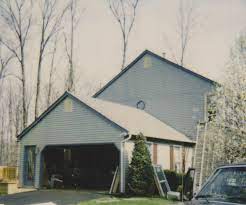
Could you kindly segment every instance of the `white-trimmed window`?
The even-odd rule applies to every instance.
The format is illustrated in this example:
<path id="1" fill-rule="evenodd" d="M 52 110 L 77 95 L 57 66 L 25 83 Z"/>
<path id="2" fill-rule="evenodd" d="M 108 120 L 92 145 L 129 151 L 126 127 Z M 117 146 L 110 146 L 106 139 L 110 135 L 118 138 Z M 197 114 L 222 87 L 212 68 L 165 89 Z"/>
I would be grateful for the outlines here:
<path id="1" fill-rule="evenodd" d="M 173 153 L 174 157 L 173 155 L 174 159 L 173 161 L 174 163 L 174 167 L 175 171 L 180 173 L 182 170 L 182 150 L 181 146 L 175 145 L 173 147 Z"/>

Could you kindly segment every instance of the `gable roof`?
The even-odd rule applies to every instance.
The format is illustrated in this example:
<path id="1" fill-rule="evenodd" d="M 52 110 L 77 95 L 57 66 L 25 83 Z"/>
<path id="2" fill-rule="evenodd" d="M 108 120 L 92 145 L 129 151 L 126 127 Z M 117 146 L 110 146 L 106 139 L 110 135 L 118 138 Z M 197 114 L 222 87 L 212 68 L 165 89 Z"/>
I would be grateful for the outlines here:
<path id="1" fill-rule="evenodd" d="M 195 143 L 184 135 L 144 111 L 131 107 L 119 104 L 97 99 L 93 98 L 86 98 L 80 99 L 69 93 L 66 92 L 54 103 L 30 125 L 26 128 L 17 136 L 19 140 L 41 121 L 45 116 L 49 113 L 64 99 L 69 96 L 81 103 L 85 105 L 124 130 L 125 131 L 133 135 L 137 135 L 141 132 L 147 137 L 166 140 L 173 141 L 188 143 Z"/>
<path id="2" fill-rule="evenodd" d="M 34 127 L 45 117 L 67 97 L 69 96 L 70 97 L 73 99 L 74 99 L 80 103 L 81 103 L 87 106 L 94 111 L 98 113 L 122 129 L 126 131 L 128 131 L 124 129 L 124 128 L 112 121 L 105 116 L 103 115 L 99 112 L 95 110 L 95 109 L 91 107 L 87 104 L 82 101 L 70 93 L 66 91 L 61 97 L 60 97 L 49 107 L 34 121 L 28 126 L 17 136 L 17 140 L 19 141 L 24 136 Z"/>
<path id="3" fill-rule="evenodd" d="M 146 50 L 141 53 L 141 54 L 119 73 L 111 80 L 98 91 L 92 96 L 96 98 L 99 95 L 115 81 L 121 76 L 134 65 L 144 56 L 147 54 L 148 54 L 158 59 L 175 67 L 176 68 L 184 71 L 190 73 L 190 74 L 195 76 L 208 82 L 213 84 L 216 83 L 216 82 L 195 72 L 191 70 L 181 66 L 158 55 L 148 50 Z"/>

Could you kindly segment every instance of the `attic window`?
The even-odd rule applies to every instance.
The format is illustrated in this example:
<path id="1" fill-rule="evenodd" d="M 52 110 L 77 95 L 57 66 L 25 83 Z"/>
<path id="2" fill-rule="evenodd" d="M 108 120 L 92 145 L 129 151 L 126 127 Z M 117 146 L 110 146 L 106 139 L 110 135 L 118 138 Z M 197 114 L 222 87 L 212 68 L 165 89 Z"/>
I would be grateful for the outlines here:
<path id="1" fill-rule="evenodd" d="M 144 68 L 150 68 L 152 65 L 152 61 L 150 57 L 149 56 L 145 56 L 144 59 L 144 63 L 143 61 L 144 65 Z"/>
<path id="2" fill-rule="evenodd" d="M 67 112 L 72 112 L 73 110 L 73 103 L 71 99 L 66 99 L 64 103 L 64 111 Z"/>
<path id="3" fill-rule="evenodd" d="M 136 107 L 139 109 L 144 110 L 145 109 L 145 105 L 144 101 L 141 100 L 137 102 Z"/>

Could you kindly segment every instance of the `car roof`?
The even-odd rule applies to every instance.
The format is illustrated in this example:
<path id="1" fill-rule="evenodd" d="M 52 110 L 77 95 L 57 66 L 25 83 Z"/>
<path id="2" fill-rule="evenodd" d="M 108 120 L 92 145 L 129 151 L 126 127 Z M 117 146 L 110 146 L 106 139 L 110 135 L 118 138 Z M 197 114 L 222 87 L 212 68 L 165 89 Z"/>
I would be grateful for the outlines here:
<path id="1" fill-rule="evenodd" d="M 246 162 L 244 163 L 233 164 L 225 165 L 218 167 L 218 169 L 227 168 L 240 167 L 246 167 Z"/>

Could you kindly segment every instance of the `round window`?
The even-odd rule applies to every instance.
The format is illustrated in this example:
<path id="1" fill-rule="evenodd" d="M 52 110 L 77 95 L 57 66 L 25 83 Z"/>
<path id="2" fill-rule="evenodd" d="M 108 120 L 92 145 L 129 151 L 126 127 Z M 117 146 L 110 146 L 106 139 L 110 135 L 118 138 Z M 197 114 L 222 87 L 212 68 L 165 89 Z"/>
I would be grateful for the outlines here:
<path id="1" fill-rule="evenodd" d="M 144 101 L 141 100 L 137 102 L 136 107 L 139 109 L 144 110 L 145 109 L 145 105 Z"/>

